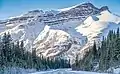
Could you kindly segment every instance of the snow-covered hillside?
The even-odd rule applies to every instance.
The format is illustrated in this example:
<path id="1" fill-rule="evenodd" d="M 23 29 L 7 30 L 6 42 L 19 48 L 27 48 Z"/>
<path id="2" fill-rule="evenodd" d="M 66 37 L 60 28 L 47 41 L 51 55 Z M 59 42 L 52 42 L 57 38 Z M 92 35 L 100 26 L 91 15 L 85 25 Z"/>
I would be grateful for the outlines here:
<path id="1" fill-rule="evenodd" d="M 108 7 L 105 6 L 101 8 L 100 9 L 95 7 L 95 6 L 90 3 L 85 3 L 83 4 L 74 6 L 68 9 L 64 9 L 60 11 L 50 10 L 52 11 L 46 11 L 38 10 L 30 11 L 27 13 L 17 17 L 11 18 L 6 20 L 0 21 L 0 35 L 1 35 L 6 32 L 10 32 L 14 41 L 21 40 L 19 41 L 24 40 L 24 43 L 27 50 L 31 51 L 31 49 L 36 49 L 37 51 L 37 55 L 43 54 L 46 57 L 51 57 L 56 56 L 65 58 L 70 59 L 74 58 L 77 53 L 82 53 L 81 56 L 84 55 L 84 50 L 88 48 L 93 42 L 93 40 L 100 40 L 102 36 L 107 34 L 110 29 L 115 29 L 120 26 L 120 17 L 117 16 L 113 14 L 109 11 Z"/>
<path id="2" fill-rule="evenodd" d="M 99 42 L 102 38 L 103 36 L 107 36 L 107 35 L 110 29 L 111 30 L 116 30 L 119 26 L 120 28 L 120 17 L 114 15 L 107 10 L 106 10 L 104 11 L 103 11 L 99 14 L 94 15 L 90 16 L 81 24 L 80 23 L 78 27 L 76 27 L 77 32 L 81 33 L 82 34 L 84 35 L 82 36 L 86 36 L 88 40 L 85 46 L 81 49 L 79 55 L 80 53 L 80 57 L 82 57 L 85 55 L 81 53 L 85 53 L 85 49 L 86 51 L 90 45 L 91 46 L 93 44 L 94 40 L 98 42 L 99 45 Z"/>

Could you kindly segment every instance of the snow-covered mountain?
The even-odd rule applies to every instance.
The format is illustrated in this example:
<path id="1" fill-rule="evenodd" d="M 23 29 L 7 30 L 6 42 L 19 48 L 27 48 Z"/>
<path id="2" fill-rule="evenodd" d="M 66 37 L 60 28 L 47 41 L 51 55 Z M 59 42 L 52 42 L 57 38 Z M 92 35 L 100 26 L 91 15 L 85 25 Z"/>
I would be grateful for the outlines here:
<path id="1" fill-rule="evenodd" d="M 78 5 L 65 9 L 61 9 L 57 11 L 55 10 L 48 11 L 38 10 L 29 11 L 29 12 L 19 16 L 0 21 L 0 35 L 1 35 L 6 32 L 10 32 L 14 41 L 21 40 L 19 41 L 24 40 L 24 43 L 27 50 L 30 51 L 33 49 L 36 49 L 37 51 L 37 55 L 43 54 L 46 57 L 52 57 L 56 56 L 66 58 L 74 58 L 76 54 L 80 54 L 82 58 L 83 55 L 84 57 L 85 51 L 90 46 L 91 46 L 94 40 L 100 40 L 102 36 L 107 34 L 110 29 L 115 29 L 119 27 L 120 25 L 120 17 L 115 15 L 112 13 L 110 11 L 107 6 L 104 6 L 100 8 L 96 8 L 95 6 L 90 3 L 83 3 L 85 4 Z"/>

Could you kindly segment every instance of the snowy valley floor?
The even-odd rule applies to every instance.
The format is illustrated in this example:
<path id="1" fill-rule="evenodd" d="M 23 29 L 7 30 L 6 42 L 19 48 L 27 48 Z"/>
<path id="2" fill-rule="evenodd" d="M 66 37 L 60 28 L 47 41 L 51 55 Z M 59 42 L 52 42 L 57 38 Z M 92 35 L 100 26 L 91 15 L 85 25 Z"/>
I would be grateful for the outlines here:
<path id="1" fill-rule="evenodd" d="M 31 74 L 108 74 L 106 73 L 99 73 L 93 72 L 81 71 L 73 71 L 70 69 L 56 69 L 58 70 L 45 71 L 38 72 L 32 73 L 28 73 Z"/>
<path id="2" fill-rule="evenodd" d="M 73 70 L 69 68 L 70 69 L 57 69 L 45 71 L 39 71 L 37 72 L 36 70 L 32 69 L 28 69 L 14 68 L 9 68 L 8 70 L 8 68 L 3 71 L 5 72 L 0 72 L 0 74 L 110 74 L 110 73 L 100 73 L 95 72 L 83 71 L 73 71 Z M 116 68 L 118 69 L 112 69 L 114 70 L 113 73 L 111 73 L 112 74 L 120 74 L 120 68 Z"/>

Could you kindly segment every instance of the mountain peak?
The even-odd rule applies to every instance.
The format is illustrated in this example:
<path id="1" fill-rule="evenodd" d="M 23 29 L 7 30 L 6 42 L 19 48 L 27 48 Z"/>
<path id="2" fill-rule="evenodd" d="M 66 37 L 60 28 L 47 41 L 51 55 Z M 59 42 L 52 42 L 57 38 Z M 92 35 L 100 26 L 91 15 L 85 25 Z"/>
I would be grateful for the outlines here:
<path id="1" fill-rule="evenodd" d="M 77 9 L 85 9 L 83 8 L 87 9 L 86 8 L 89 10 L 90 9 L 96 10 L 100 12 L 105 11 L 103 10 L 108 10 L 109 12 L 109 10 L 108 6 L 104 6 L 100 8 L 95 7 L 92 3 L 82 3 L 84 4 L 79 4 L 68 8 L 60 9 L 62 11 L 67 11 Z"/>
<path id="2" fill-rule="evenodd" d="M 75 5 L 77 6 L 73 8 L 80 8 L 84 7 L 85 8 L 90 8 L 88 7 L 99 9 L 97 8 L 91 3 L 82 3 L 84 4 Z"/>
<path id="3" fill-rule="evenodd" d="M 91 3 L 84 3 L 79 6 L 82 6 L 84 5 L 89 6 L 95 6 Z"/>
<path id="4" fill-rule="evenodd" d="M 40 15 L 44 14 L 44 11 L 42 10 L 30 10 L 32 11 L 28 11 L 25 15 L 29 15 L 27 16 L 32 15 L 38 15 L 36 14 Z"/>
<path id="5" fill-rule="evenodd" d="M 100 11 L 103 11 L 108 10 L 109 12 L 109 10 L 108 6 L 104 6 L 100 8 Z"/>
<path id="6" fill-rule="evenodd" d="M 33 11 L 28 11 L 28 13 L 39 13 L 44 11 L 41 10 L 31 10 Z"/>

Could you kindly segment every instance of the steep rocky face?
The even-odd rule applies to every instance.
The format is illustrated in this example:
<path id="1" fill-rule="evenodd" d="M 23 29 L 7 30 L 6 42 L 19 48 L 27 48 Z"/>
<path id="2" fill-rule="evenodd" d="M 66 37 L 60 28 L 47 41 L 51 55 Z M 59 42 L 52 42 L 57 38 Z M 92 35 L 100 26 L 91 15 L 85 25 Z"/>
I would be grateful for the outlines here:
<path id="1" fill-rule="evenodd" d="M 95 6 L 90 3 L 86 3 L 79 5 L 74 8 L 71 9 L 67 11 L 64 11 L 56 15 L 56 16 L 63 17 L 75 17 L 82 16 L 80 17 L 84 16 L 83 17 L 95 14 L 99 13 L 99 9 L 95 7 Z"/>
<path id="2" fill-rule="evenodd" d="M 46 57 L 56 57 L 56 56 L 65 58 L 69 58 L 71 59 L 75 57 L 76 53 L 80 53 L 82 57 L 84 54 L 84 49 L 88 49 L 89 45 L 91 45 L 93 40 L 100 39 L 102 33 L 107 34 L 108 30 L 111 29 L 115 29 L 117 26 L 116 25 L 120 22 L 120 18 L 110 13 L 108 7 L 97 8 L 93 5 L 90 3 L 83 3 L 85 4 L 78 5 L 68 10 L 62 11 L 56 11 L 52 10 L 50 11 L 34 10 L 20 16 L 12 18 L 2 21 L 0 21 L 0 35 L 1 35 L 6 32 L 10 32 L 14 41 L 21 40 L 19 41 L 24 40 L 24 43 L 27 50 L 31 51 L 31 49 L 36 49 L 37 51 L 37 55 L 43 54 Z M 110 27 L 113 26 L 113 28 Z"/>
<path id="3" fill-rule="evenodd" d="M 46 23 L 44 24 L 51 24 L 51 22 L 57 22 L 61 21 L 59 22 L 63 21 L 61 22 L 68 20 L 74 19 L 83 20 L 87 17 L 91 15 L 97 14 L 101 12 L 101 11 L 108 10 L 108 8 L 109 7 L 105 6 L 101 8 L 100 9 L 95 7 L 95 6 L 90 3 L 86 3 L 79 5 L 75 7 L 65 11 L 61 11 L 63 12 L 53 10 L 49 11 L 36 10 L 30 11 L 27 13 L 18 17 L 17 17 L 10 19 L 7 20 L 3 22 L 0 22 L 5 24 L 8 23 L 6 24 L 18 23 L 25 22 L 37 19 L 38 20 L 40 21 L 38 22 L 42 22 L 42 21 Z"/>

